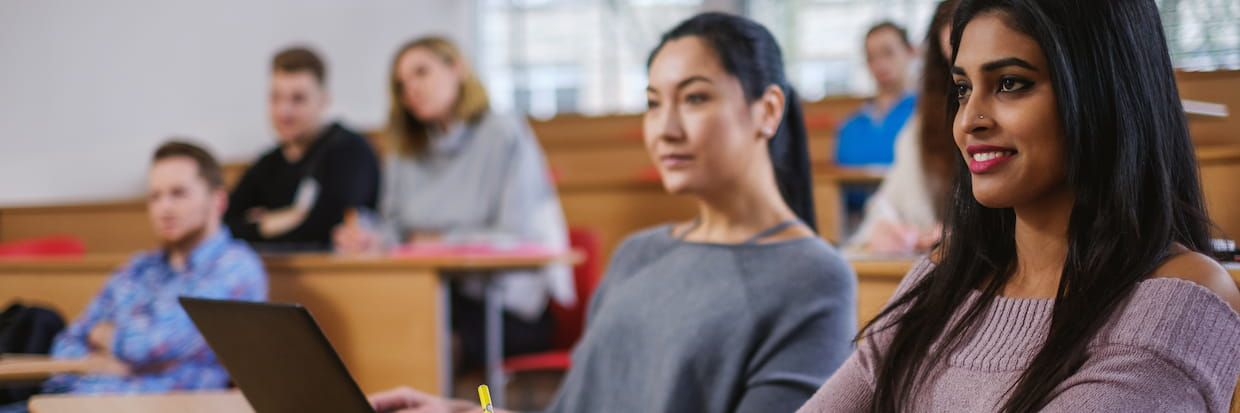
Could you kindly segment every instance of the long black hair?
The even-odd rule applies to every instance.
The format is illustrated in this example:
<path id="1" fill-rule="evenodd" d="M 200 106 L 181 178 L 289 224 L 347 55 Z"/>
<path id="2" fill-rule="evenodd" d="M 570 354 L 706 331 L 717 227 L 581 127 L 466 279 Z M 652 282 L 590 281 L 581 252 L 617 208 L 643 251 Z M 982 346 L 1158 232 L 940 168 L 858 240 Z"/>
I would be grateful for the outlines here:
<path id="1" fill-rule="evenodd" d="M 952 88 L 951 65 L 944 53 L 940 41 L 940 34 L 944 27 L 949 28 L 958 0 L 943 0 L 937 5 L 923 43 L 923 65 L 920 81 L 921 87 L 916 110 L 920 124 L 919 129 L 920 157 L 935 216 L 940 221 L 944 220 L 949 206 L 950 187 L 954 174 L 955 159 L 960 155 L 952 137 L 951 121 L 946 115 L 949 92 Z"/>
<path id="2" fill-rule="evenodd" d="M 1207 252 L 1209 224 L 1205 214 L 1196 164 L 1157 9 L 1153 0 L 1040 1 L 1036 0 L 963 0 L 953 18 L 952 46 L 958 52 L 964 26 L 981 13 L 998 12 L 1008 26 L 1038 41 L 1047 59 L 1063 134 L 1066 182 L 1075 196 L 1067 232 L 1068 248 L 1046 339 L 1016 382 L 1009 389 L 1001 410 L 1008 412 L 1036 411 L 1045 404 L 1052 390 L 1083 364 L 1088 343 L 1135 288 L 1165 260 L 1176 242 L 1196 252 Z M 895 327 L 891 343 L 879 354 L 872 411 L 890 412 L 908 407 L 930 370 L 943 363 L 1012 275 L 1016 261 L 1014 214 L 1011 208 L 986 208 L 973 197 L 970 177 L 959 156 L 952 200 L 935 266 L 871 321 L 866 334 Z M 948 114 L 953 117 L 960 106 L 949 99 Z M 978 299 L 966 307 L 971 290 L 979 290 Z M 959 312 L 961 322 L 948 322 Z"/>
<path id="3" fill-rule="evenodd" d="M 647 62 L 648 69 L 658 53 L 667 42 L 689 36 L 699 37 L 714 50 L 726 72 L 738 78 L 748 103 L 759 100 L 770 85 L 778 85 L 785 94 L 785 107 L 782 121 L 774 136 L 768 142 L 768 148 L 780 192 L 785 202 L 806 225 L 816 230 L 816 225 L 806 128 L 799 98 L 786 79 L 782 53 L 773 35 L 762 25 L 744 17 L 716 12 L 706 12 L 685 20 L 663 35 L 658 45 L 651 53 Z"/>

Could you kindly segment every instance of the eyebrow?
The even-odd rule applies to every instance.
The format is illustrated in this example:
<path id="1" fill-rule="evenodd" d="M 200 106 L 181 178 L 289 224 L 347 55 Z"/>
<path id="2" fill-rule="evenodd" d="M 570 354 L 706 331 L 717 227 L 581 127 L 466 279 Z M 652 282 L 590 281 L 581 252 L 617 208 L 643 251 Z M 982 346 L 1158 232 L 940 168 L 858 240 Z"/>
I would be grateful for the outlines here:
<path id="1" fill-rule="evenodd" d="M 713 81 L 708 78 L 704 76 L 699 75 L 695 75 L 681 81 L 676 85 L 676 89 L 682 89 L 687 86 L 695 82 L 704 82 L 713 84 Z M 646 88 L 647 92 L 656 92 L 653 86 L 649 86 Z"/>
<path id="2" fill-rule="evenodd" d="M 1038 72 L 1039 70 L 1032 64 L 1022 59 L 1014 57 L 1009 57 L 985 63 L 981 67 L 981 71 L 986 72 L 992 72 L 1007 67 L 1013 66 L 1023 68 L 1031 71 Z M 958 66 L 953 66 L 951 69 L 951 73 L 957 75 L 965 76 L 966 74 L 964 69 Z"/>
<path id="3" fill-rule="evenodd" d="M 981 71 L 988 72 L 1011 66 L 1014 66 L 1037 72 L 1038 69 L 1028 62 L 1022 59 L 1014 57 L 1005 58 L 986 63 L 981 66 Z"/>

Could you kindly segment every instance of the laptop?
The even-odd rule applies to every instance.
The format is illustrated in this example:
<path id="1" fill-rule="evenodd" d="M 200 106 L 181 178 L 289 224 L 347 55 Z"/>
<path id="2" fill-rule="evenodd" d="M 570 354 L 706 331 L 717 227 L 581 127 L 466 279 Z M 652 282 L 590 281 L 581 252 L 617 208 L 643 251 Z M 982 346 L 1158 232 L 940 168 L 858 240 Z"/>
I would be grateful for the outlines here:
<path id="1" fill-rule="evenodd" d="M 299 305 L 204 299 L 180 297 L 179 301 L 231 377 L 257 413 L 307 412 L 312 411 L 352 413 L 371 413 L 375 412 L 308 310 Z"/>

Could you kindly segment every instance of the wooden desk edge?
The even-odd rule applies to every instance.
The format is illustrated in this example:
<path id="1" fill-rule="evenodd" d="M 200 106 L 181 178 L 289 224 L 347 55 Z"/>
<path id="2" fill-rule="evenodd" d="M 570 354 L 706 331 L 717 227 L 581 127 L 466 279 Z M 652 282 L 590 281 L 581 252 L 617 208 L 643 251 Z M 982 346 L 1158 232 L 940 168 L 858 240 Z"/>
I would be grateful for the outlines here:
<path id="1" fill-rule="evenodd" d="M 353 270 L 469 270 L 535 268 L 550 264 L 575 264 L 584 260 L 584 253 L 575 250 L 559 254 L 536 256 L 513 254 L 501 254 L 423 257 L 377 256 L 364 257 L 339 255 L 328 253 L 284 254 L 262 255 L 265 268 L 270 272 L 300 271 L 307 269 L 340 271 Z M 77 271 L 111 272 L 128 262 L 132 254 L 91 254 L 80 257 L 64 258 L 0 258 L 0 271 L 11 272 L 58 273 L 66 270 Z"/>
<path id="2" fill-rule="evenodd" d="M 901 258 L 897 259 L 849 259 L 848 261 L 856 273 L 859 278 L 875 277 L 880 278 L 889 278 L 902 279 L 914 265 L 916 260 L 908 258 Z"/>
<path id="3" fill-rule="evenodd" d="M 82 373 L 87 371 L 87 362 L 83 360 L 67 359 L 54 359 L 44 355 L 18 354 L 5 354 L 0 356 L 0 383 L 30 382 L 43 380 L 57 374 Z"/>

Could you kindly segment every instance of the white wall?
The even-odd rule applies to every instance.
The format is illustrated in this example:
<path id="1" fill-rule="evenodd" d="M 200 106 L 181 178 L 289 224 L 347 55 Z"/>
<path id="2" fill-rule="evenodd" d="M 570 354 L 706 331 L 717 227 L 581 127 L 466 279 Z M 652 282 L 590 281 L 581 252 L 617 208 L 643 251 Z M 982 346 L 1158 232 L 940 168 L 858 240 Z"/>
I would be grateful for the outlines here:
<path id="1" fill-rule="evenodd" d="M 280 48 L 295 43 L 312 45 L 327 59 L 333 116 L 361 129 L 380 126 L 386 110 L 384 86 L 391 55 L 401 43 L 416 36 L 431 33 L 450 36 L 473 56 L 474 1 L 462 0 L 223 0 L 197 1 L 121 0 L 4 0 L 0 2 L 0 205 L 40 204 L 112 199 L 141 196 L 149 153 L 169 135 L 187 135 L 204 143 L 225 161 L 250 160 L 275 142 L 264 111 L 270 58 Z"/>

